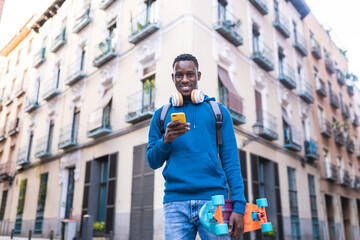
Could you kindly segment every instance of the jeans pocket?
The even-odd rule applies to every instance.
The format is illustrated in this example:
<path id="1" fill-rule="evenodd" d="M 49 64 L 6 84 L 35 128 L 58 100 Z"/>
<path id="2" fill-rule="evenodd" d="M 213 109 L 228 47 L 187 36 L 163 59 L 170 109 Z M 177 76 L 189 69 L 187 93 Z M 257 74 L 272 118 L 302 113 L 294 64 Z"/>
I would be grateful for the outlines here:
<path id="1" fill-rule="evenodd" d="M 165 208 L 169 207 L 172 203 L 173 202 L 167 202 L 163 204 L 163 208 Z"/>

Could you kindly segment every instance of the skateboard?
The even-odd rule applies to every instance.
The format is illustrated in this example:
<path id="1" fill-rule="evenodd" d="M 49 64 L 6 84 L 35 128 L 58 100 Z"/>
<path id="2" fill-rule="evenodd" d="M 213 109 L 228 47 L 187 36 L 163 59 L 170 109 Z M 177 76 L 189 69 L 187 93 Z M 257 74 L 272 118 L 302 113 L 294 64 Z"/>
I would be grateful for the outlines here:
<path id="1" fill-rule="evenodd" d="M 224 200 L 224 195 L 216 195 L 212 196 L 212 200 L 204 204 L 200 210 L 199 214 L 201 223 L 210 231 L 218 235 L 229 234 L 228 229 L 228 224 L 230 215 L 233 209 L 233 205 L 230 200 Z M 244 218 L 244 232 L 247 232 L 260 229 L 264 232 L 272 231 L 272 226 L 270 221 L 268 223 L 265 208 L 268 206 L 266 198 L 256 199 L 257 204 L 246 203 L 246 206 Z"/>

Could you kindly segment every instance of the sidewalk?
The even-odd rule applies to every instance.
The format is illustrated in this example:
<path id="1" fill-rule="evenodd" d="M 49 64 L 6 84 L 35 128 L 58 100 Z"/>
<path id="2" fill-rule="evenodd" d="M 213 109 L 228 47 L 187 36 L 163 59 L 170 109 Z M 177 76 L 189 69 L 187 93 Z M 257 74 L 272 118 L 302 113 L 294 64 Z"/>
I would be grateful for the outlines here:
<path id="1" fill-rule="evenodd" d="M 26 237 L 19 237 L 15 236 L 17 237 L 13 237 L 13 240 L 28 240 L 28 238 Z M 10 236 L 0 236 L 0 240 L 9 240 L 11 239 Z M 49 238 L 33 238 L 32 236 L 31 240 L 49 240 Z M 54 238 L 54 240 L 57 240 L 57 238 Z"/>

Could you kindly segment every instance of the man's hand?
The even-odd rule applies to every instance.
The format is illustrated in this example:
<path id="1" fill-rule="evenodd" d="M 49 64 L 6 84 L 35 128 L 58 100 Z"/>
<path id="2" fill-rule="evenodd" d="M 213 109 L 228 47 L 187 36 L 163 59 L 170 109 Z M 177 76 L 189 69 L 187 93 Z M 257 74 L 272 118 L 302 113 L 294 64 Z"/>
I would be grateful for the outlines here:
<path id="1" fill-rule="evenodd" d="M 243 233 L 244 229 L 244 215 L 240 213 L 234 212 L 232 212 L 229 219 L 229 224 L 228 226 L 229 232 L 231 236 L 236 238 L 240 237 Z"/>
<path id="2" fill-rule="evenodd" d="M 184 135 L 187 131 L 191 130 L 187 127 L 190 126 L 190 123 L 185 123 L 183 124 L 179 121 L 175 121 L 167 124 L 166 131 L 163 139 L 165 143 L 170 143 L 176 139 L 178 137 Z"/>

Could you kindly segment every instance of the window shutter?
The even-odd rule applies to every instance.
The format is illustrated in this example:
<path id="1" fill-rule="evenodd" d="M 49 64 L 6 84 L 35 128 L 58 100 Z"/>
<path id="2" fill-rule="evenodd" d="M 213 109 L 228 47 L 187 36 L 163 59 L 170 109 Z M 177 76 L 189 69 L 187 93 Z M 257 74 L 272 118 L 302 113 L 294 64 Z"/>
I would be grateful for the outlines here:
<path id="1" fill-rule="evenodd" d="M 241 171 L 242 176 L 244 184 L 244 194 L 246 199 L 248 199 L 248 188 L 247 171 L 246 153 L 246 152 L 242 150 L 239 150 L 239 155 Z"/>
<path id="2" fill-rule="evenodd" d="M 90 186 L 91 172 L 91 161 L 87 161 L 89 162 L 86 162 L 85 175 L 84 187 L 83 198 L 82 216 L 88 213 L 89 195 Z"/>
<path id="3" fill-rule="evenodd" d="M 114 223 L 116 195 L 116 183 L 117 157 L 117 153 L 116 153 L 109 156 L 108 180 L 107 185 L 107 194 L 106 215 L 106 219 L 105 232 L 108 233 L 114 230 Z"/>
<path id="4" fill-rule="evenodd" d="M 252 179 L 253 195 L 253 199 L 258 199 L 260 196 L 260 191 L 258 167 L 259 163 L 257 162 L 259 161 L 257 156 L 252 154 L 251 155 L 251 165 Z"/>
<path id="5" fill-rule="evenodd" d="M 137 240 L 146 239 L 153 240 L 153 201 L 154 179 L 154 172 L 148 165 L 146 158 L 146 152 L 147 144 L 142 144 L 144 145 L 135 146 L 133 153 L 133 168 L 132 191 L 131 209 L 130 230 L 130 240 Z"/>

